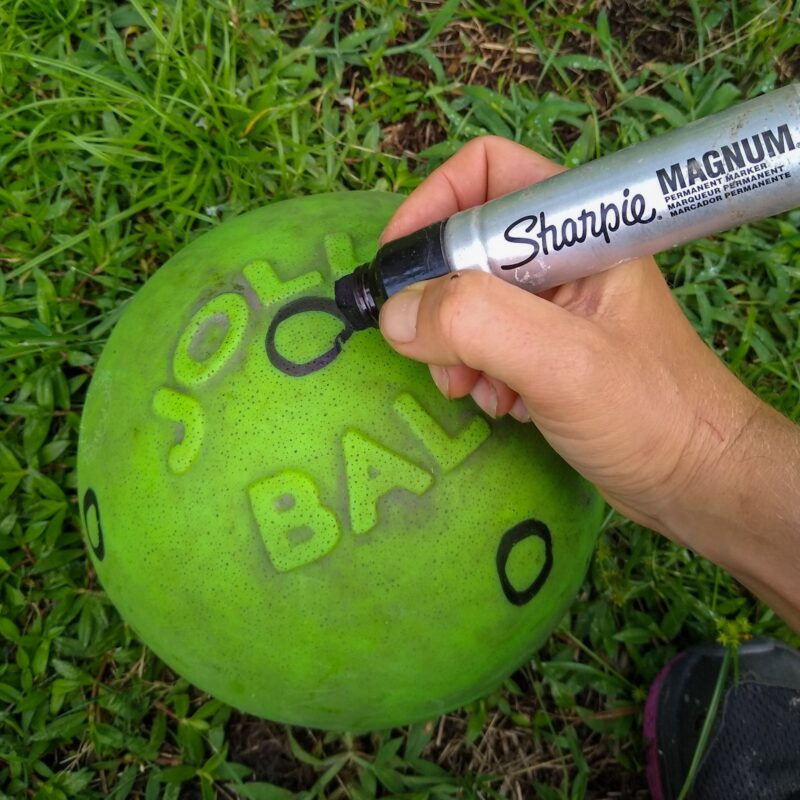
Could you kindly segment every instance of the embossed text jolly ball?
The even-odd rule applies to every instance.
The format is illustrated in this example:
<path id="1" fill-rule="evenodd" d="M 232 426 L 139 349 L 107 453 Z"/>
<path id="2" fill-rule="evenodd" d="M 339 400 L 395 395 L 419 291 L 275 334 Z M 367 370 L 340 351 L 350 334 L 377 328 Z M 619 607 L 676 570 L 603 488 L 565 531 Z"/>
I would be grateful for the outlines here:
<path id="1" fill-rule="evenodd" d="M 402 198 L 375 192 L 347 192 L 280 202 L 224 223 L 173 256 L 132 300 L 109 339 L 90 386 L 81 429 L 79 475 L 81 512 L 91 556 L 105 590 L 135 631 L 169 666 L 204 690 L 244 711 L 283 722 L 333 729 L 379 729 L 437 716 L 490 691 L 529 657 L 565 612 L 583 579 L 600 524 L 602 504 L 595 490 L 561 461 L 530 425 L 484 417 L 469 400 L 450 402 L 437 392 L 424 366 L 396 355 L 375 330 L 353 333 L 332 300 L 334 281 L 374 255 L 379 233 Z"/>

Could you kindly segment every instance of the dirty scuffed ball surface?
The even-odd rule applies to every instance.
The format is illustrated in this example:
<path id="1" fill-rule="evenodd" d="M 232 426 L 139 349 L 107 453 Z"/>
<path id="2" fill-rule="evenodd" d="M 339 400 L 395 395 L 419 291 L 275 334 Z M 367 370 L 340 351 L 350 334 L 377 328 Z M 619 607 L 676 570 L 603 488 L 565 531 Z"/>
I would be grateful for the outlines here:
<path id="1" fill-rule="evenodd" d="M 333 280 L 373 257 L 378 235 L 401 199 L 389 194 L 356 192 L 314 196 L 274 204 L 220 225 L 175 255 L 133 299 L 109 339 L 90 386 L 81 431 L 78 472 L 81 512 L 92 561 L 109 596 L 136 632 L 168 665 L 202 689 L 245 711 L 278 721 L 333 729 L 374 730 L 436 716 L 490 691 L 532 653 L 564 613 L 584 577 L 603 509 L 597 493 L 554 454 L 530 425 L 485 418 L 469 400 L 449 402 L 436 391 L 425 366 L 395 355 L 375 330 L 351 334 L 333 304 Z"/>

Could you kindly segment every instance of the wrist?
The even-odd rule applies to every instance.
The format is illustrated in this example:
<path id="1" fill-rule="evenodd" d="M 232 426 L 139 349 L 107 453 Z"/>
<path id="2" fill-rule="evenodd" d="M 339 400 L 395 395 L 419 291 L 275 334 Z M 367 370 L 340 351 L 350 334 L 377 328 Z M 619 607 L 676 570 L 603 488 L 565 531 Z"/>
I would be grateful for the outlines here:
<path id="1" fill-rule="evenodd" d="M 713 449 L 709 449 L 696 467 L 693 481 L 658 521 L 657 529 L 676 542 L 721 566 L 768 604 L 790 624 L 798 628 L 800 620 L 800 428 L 751 394 L 751 401 L 739 405 L 737 422 Z"/>
<path id="2" fill-rule="evenodd" d="M 746 465 L 755 455 L 754 449 L 758 446 L 758 431 L 764 427 L 763 417 L 770 409 L 748 392 L 749 397 L 727 404 L 724 409 L 716 409 L 713 416 L 698 414 L 690 429 L 680 471 L 681 475 L 671 494 L 669 503 L 657 517 L 656 529 L 680 545 L 688 547 L 717 563 L 727 554 L 723 550 L 720 532 L 739 525 L 741 506 L 750 493 Z"/>

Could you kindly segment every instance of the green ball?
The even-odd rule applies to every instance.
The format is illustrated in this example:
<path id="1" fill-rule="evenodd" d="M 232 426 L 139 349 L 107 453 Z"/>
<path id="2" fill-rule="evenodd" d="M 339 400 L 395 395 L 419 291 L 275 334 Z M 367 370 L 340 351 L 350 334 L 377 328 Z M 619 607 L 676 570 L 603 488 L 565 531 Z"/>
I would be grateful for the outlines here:
<path id="1" fill-rule="evenodd" d="M 84 529 L 97 573 L 109 596 L 140 638 L 176 672 L 235 707 L 273 720 L 330 729 L 381 729 L 437 716 L 492 690 L 533 652 L 563 615 L 584 578 L 604 508 L 598 494 L 548 447 L 532 425 L 484 417 L 470 400 L 448 401 L 435 388 L 425 366 L 394 354 L 376 330 L 352 333 L 333 303 L 333 281 L 374 256 L 378 235 L 402 198 L 378 192 L 343 192 L 280 202 L 224 223 L 175 255 L 140 291 L 122 315 L 100 359 L 87 398 L 80 436 L 79 487 Z"/>

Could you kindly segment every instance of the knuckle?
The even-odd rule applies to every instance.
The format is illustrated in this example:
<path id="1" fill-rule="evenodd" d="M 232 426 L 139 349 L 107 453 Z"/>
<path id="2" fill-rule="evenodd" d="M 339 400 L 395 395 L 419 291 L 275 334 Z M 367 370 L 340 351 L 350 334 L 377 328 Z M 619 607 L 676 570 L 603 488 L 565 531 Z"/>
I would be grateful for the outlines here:
<path id="1" fill-rule="evenodd" d="M 475 137 L 469 141 L 468 146 L 483 147 L 486 145 L 490 145 L 494 142 L 502 140 L 502 137 L 492 134 L 482 134 Z"/>
<path id="2" fill-rule="evenodd" d="M 571 344 L 569 361 L 571 370 L 577 380 L 593 386 L 616 383 L 608 379 L 616 372 L 614 355 L 616 351 L 615 345 L 604 333 L 589 325 L 584 325 L 581 330 L 576 330 L 574 339 Z"/>
<path id="3" fill-rule="evenodd" d="M 463 150 L 471 156 L 474 154 L 480 156 L 492 148 L 493 144 L 502 138 L 498 136 L 489 134 L 484 134 L 471 139 L 463 146 Z"/>

